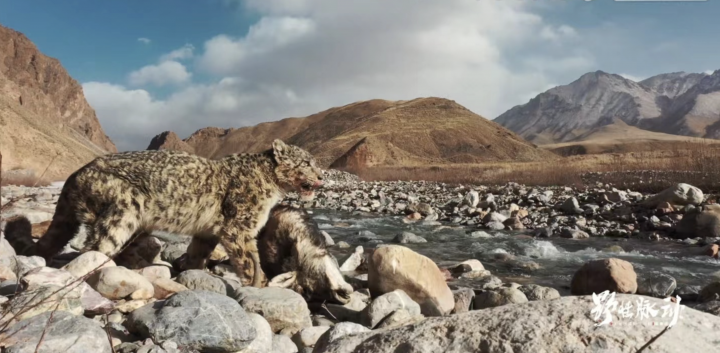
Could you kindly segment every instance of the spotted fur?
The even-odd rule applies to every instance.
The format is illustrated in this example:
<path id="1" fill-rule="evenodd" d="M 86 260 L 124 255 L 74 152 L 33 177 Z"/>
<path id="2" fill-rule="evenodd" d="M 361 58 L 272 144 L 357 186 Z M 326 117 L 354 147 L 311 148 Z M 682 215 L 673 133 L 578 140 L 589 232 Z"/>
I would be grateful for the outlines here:
<path id="1" fill-rule="evenodd" d="M 197 241 L 190 258 L 192 267 L 203 267 L 216 244 L 223 244 L 237 272 L 242 274 L 243 258 L 249 258 L 254 265 L 259 263 L 256 239 L 259 230 L 266 224 L 271 209 L 290 191 L 297 191 L 306 199 L 311 198 L 315 188 L 321 185 L 322 173 L 311 154 L 300 148 L 275 139 L 270 150 L 255 154 L 234 154 L 215 161 L 179 151 L 143 151 L 119 153 L 98 157 L 71 175 L 64 184 L 52 222 L 47 232 L 37 243 L 35 253 L 48 259 L 58 253 L 76 234 L 81 224 L 87 225 L 88 235 L 84 250 L 96 250 L 113 257 L 134 235 L 155 230 L 191 235 Z M 252 285 L 259 286 L 262 273 L 256 272 Z"/>

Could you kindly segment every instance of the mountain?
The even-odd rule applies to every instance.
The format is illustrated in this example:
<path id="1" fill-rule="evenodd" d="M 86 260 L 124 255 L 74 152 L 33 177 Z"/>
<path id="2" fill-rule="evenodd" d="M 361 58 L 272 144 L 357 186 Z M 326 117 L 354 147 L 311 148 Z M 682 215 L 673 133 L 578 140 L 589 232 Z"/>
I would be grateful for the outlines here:
<path id="1" fill-rule="evenodd" d="M 676 72 L 657 75 L 636 83 L 619 75 L 596 71 L 584 75 L 569 84 L 553 88 L 536 96 L 526 104 L 516 106 L 497 117 L 495 121 L 535 143 L 546 145 L 586 140 L 597 128 L 619 122 L 641 129 L 660 133 L 690 137 L 719 138 L 720 132 L 720 75 L 718 71 L 712 74 Z M 616 128 L 607 131 L 623 132 Z M 605 131 L 604 138 L 610 137 Z M 660 140 L 669 138 L 663 135 Z M 622 139 L 622 134 L 616 137 Z"/>
<path id="2" fill-rule="evenodd" d="M 343 169 L 356 169 L 375 166 L 412 166 L 457 163 L 474 163 L 488 161 L 530 161 L 557 158 L 555 154 L 539 148 L 499 125 L 476 114 L 451 100 L 431 97 L 405 101 L 369 100 L 333 108 L 302 118 L 290 118 L 237 129 L 204 128 L 182 141 L 198 154 L 210 158 L 219 158 L 227 154 L 243 152 L 256 152 L 269 148 L 273 139 L 278 138 L 306 149 L 315 155 L 322 166 Z M 182 146 L 171 138 L 156 137 L 149 147 L 153 149 L 168 148 L 173 149 Z"/>
<path id="3" fill-rule="evenodd" d="M 720 138 L 720 69 L 704 77 L 696 84 L 673 99 L 665 111 L 661 120 L 655 124 L 647 126 L 648 129 L 681 135 L 712 138 Z"/>
<path id="4" fill-rule="evenodd" d="M 597 71 L 584 75 L 567 85 L 555 87 L 533 98 L 526 104 L 514 107 L 493 120 L 533 142 L 541 144 L 570 141 L 594 127 L 619 119 L 630 125 L 636 125 L 639 121 L 656 118 L 662 114 L 657 99 L 657 93 L 648 87 L 618 75 Z"/>
<path id="5" fill-rule="evenodd" d="M 704 73 L 697 73 L 675 72 L 673 73 L 669 73 L 656 75 L 641 81 L 640 83 L 652 89 L 660 95 L 663 95 L 669 98 L 674 98 L 684 93 L 697 84 L 708 75 Z"/>
<path id="6" fill-rule="evenodd" d="M 81 85 L 70 76 L 57 59 L 51 58 L 41 53 L 29 39 L 21 33 L 0 25 L 0 150 L 3 154 L 3 169 L 33 169 L 39 174 L 55 159 L 45 175 L 51 178 L 63 178 L 76 169 L 96 156 L 110 152 L 117 152 L 117 148 L 104 132 L 101 127 L 94 111 L 87 102 L 84 97 Z"/>

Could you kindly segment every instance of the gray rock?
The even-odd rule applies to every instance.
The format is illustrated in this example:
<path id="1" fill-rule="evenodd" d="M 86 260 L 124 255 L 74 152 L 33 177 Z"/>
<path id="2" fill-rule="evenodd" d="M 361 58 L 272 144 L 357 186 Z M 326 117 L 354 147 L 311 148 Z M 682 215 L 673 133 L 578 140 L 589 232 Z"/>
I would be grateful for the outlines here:
<path id="1" fill-rule="evenodd" d="M 171 340 L 182 346 L 204 351 L 221 352 L 236 352 L 249 346 L 257 336 L 257 331 L 252 320 L 238 303 L 228 296 L 205 290 L 189 290 L 174 294 L 166 300 L 151 303 L 134 311 L 129 315 L 126 325 L 130 331 L 146 338 L 151 338 L 156 342 Z"/>
<path id="2" fill-rule="evenodd" d="M 518 289 L 502 287 L 485 291 L 475 296 L 474 303 L 474 309 L 482 309 L 511 304 L 528 302 L 528 300 L 524 293 Z"/>
<path id="3" fill-rule="evenodd" d="M 23 276 L 28 272 L 36 268 L 42 267 L 46 267 L 46 262 L 42 257 L 34 256 L 10 256 L 8 257 L 0 258 L 0 266 L 6 267 L 11 269 L 16 275 L 19 278 Z"/>
<path id="4" fill-rule="evenodd" d="M 470 239 L 471 238 L 491 238 L 494 236 L 484 231 L 474 231 L 469 234 Z"/>
<path id="5" fill-rule="evenodd" d="M 321 231 L 321 233 L 325 239 L 326 244 L 327 246 L 331 246 L 335 245 L 335 243 L 331 236 L 326 232 L 325 231 Z"/>
<path id="6" fill-rule="evenodd" d="M 398 289 L 382 295 L 378 297 L 361 312 L 361 322 L 365 327 L 374 328 L 383 320 L 397 310 L 404 309 L 413 315 L 421 315 L 421 310 L 420 305 L 412 300 L 403 290 Z"/>
<path id="7" fill-rule="evenodd" d="M 698 188 L 688 184 L 683 183 L 679 183 L 674 185 L 647 199 L 642 203 L 645 207 L 654 208 L 662 203 L 667 202 L 673 205 L 697 205 L 703 202 L 704 196 L 702 191 Z"/>
<path id="8" fill-rule="evenodd" d="M 567 228 L 561 230 L 560 236 L 563 238 L 576 239 L 585 239 L 589 238 L 589 236 L 586 232 L 579 230 Z"/>
<path id="9" fill-rule="evenodd" d="M 617 327 L 604 327 L 596 329 L 590 313 L 595 306 L 591 296 L 571 296 L 549 301 L 536 301 L 475 311 L 466 314 L 426 319 L 416 324 L 388 330 L 349 334 L 331 341 L 325 346 L 316 345 L 315 353 L 355 353 L 364 352 L 383 353 L 414 352 L 419 353 L 442 352 L 446 353 L 545 352 L 634 352 L 657 336 L 661 329 L 648 323 L 637 323 L 637 317 L 627 319 L 612 315 Z M 707 352 L 716 351 L 718 346 L 716 334 L 720 328 L 720 318 L 686 307 L 682 312 L 680 322 L 656 341 L 651 343 L 647 350 L 657 353 L 687 352 L 690 343 L 694 352 Z M 637 295 L 618 294 L 615 299 L 620 302 L 637 302 Z M 646 297 L 657 309 L 668 303 L 656 298 Z"/>
<path id="10" fill-rule="evenodd" d="M 393 242 L 398 243 L 404 244 L 409 243 L 425 243 L 428 241 L 424 238 L 422 237 L 409 232 L 404 232 L 402 233 L 397 235 L 393 240 Z"/>
<path id="11" fill-rule="evenodd" d="M 10 300 L 7 309 L 13 315 L 8 317 L 18 321 L 28 319 L 41 314 L 55 310 L 69 313 L 75 315 L 82 315 L 84 311 L 81 300 L 81 290 L 75 287 L 63 287 L 50 284 L 44 285 L 37 285 L 17 295 Z"/>
<path id="12" fill-rule="evenodd" d="M 564 201 L 560 208 L 564 213 L 569 214 L 582 214 L 584 213 L 583 209 L 580 208 L 578 201 L 575 197 L 571 197 Z"/>
<path id="13" fill-rule="evenodd" d="M 161 260 L 171 263 L 179 258 L 186 253 L 188 247 L 188 243 L 178 242 L 174 243 L 167 243 L 161 253 Z"/>
<path id="14" fill-rule="evenodd" d="M 472 310 L 473 302 L 475 296 L 475 292 L 470 288 L 463 288 L 452 291 L 455 299 L 455 307 L 452 313 L 463 313 Z"/>
<path id="15" fill-rule="evenodd" d="M 720 316 L 720 300 L 712 300 L 707 302 L 696 305 L 694 308 L 696 310 L 708 313 L 713 315 Z"/>
<path id="16" fill-rule="evenodd" d="M 303 329 L 292 336 L 292 340 L 295 344 L 300 352 L 312 351 L 316 343 L 321 336 L 331 328 L 328 326 L 316 326 Z"/>
<path id="17" fill-rule="evenodd" d="M 114 303 L 104 297 L 85 282 L 81 281 L 70 273 L 64 270 L 47 267 L 40 267 L 27 272 L 21 281 L 22 286 L 28 291 L 44 286 L 48 286 L 65 287 L 65 286 L 74 287 L 73 291 L 79 293 L 81 304 L 86 315 L 95 315 L 108 313 L 114 308 Z"/>
<path id="18" fill-rule="evenodd" d="M 0 258 L 5 258 L 13 256 L 16 256 L 16 253 L 14 249 L 5 238 L 4 235 L 0 238 Z M 0 229 L 0 232 L 2 232 L 2 229 Z"/>
<path id="19" fill-rule="evenodd" d="M 226 295 L 228 294 L 226 286 L 222 279 L 214 276 L 203 270 L 188 270 L 179 274 L 175 279 L 175 281 L 191 290 L 204 290 Z"/>
<path id="20" fill-rule="evenodd" d="M 297 353 L 298 349 L 294 342 L 286 335 L 278 334 L 274 334 L 272 342 L 272 353 Z"/>
<path id="21" fill-rule="evenodd" d="M 677 284 L 675 278 L 666 274 L 654 273 L 639 275 L 637 293 L 639 294 L 662 298 L 669 296 L 675 291 Z"/>
<path id="22" fill-rule="evenodd" d="M 400 309 L 395 311 L 380 322 L 376 327 L 376 329 L 385 329 L 408 325 L 415 323 L 424 319 L 424 316 L 420 314 L 414 314 L 405 309 Z"/>
<path id="23" fill-rule="evenodd" d="M 334 346 L 334 343 L 340 341 L 343 337 L 370 332 L 372 332 L 367 328 L 358 324 L 347 322 L 341 322 L 331 328 L 320 337 L 316 343 L 313 353 L 319 353 L 326 352 L 329 347 Z M 346 351 L 349 353 L 353 351 Z"/>
<path id="24" fill-rule="evenodd" d="M 463 200 L 463 204 L 468 206 L 472 208 L 476 207 L 480 201 L 479 193 L 474 190 L 470 190 L 465 196 Z"/>
<path id="25" fill-rule="evenodd" d="M 560 293 L 556 289 L 532 284 L 528 284 L 522 286 L 518 288 L 526 296 L 529 301 L 542 300 L 549 300 L 556 299 L 560 298 Z"/>
<path id="26" fill-rule="evenodd" d="M 673 294 L 675 296 L 680 296 L 683 301 L 698 301 L 699 294 L 703 287 L 696 285 L 690 285 L 682 284 L 678 285 Z"/>
<path id="27" fill-rule="evenodd" d="M 503 223 L 495 221 L 490 221 L 492 222 L 488 222 L 486 225 L 487 228 L 493 230 L 501 230 L 505 229 L 505 225 Z"/>
<path id="28" fill-rule="evenodd" d="M 490 212 L 481 220 L 485 223 L 493 223 L 491 222 L 503 223 L 508 217 L 500 213 L 496 212 Z"/>
<path id="29" fill-rule="evenodd" d="M 151 299 L 154 295 L 154 288 L 152 284 L 149 280 L 138 273 L 123 267 L 118 266 L 116 267 L 105 267 L 94 273 L 85 281 L 94 289 L 106 298 L 115 300 L 128 298 L 136 300 L 139 299 Z"/>
<path id="30" fill-rule="evenodd" d="M 247 314 L 252 321 L 257 333 L 255 338 L 248 347 L 238 353 L 261 353 L 270 352 L 273 348 L 273 337 L 274 335 L 268 322 L 261 316 L 254 313 Z"/>
<path id="31" fill-rule="evenodd" d="M 301 295 L 289 289 L 274 287 L 257 288 L 253 287 L 244 287 L 239 289 L 236 298 L 246 311 L 260 314 L 268 321 L 274 333 L 277 333 L 284 330 L 294 333 L 304 328 L 312 326 L 309 309 L 307 303 Z"/>
<path id="32" fill-rule="evenodd" d="M 93 320 L 78 316 L 62 311 L 54 312 L 51 322 L 50 320 L 51 312 L 46 312 L 11 326 L 4 332 L 0 334 L 0 341 L 5 348 L 2 352 L 13 353 L 34 353 L 41 336 L 46 329 L 43 343 L 37 352 L 44 353 L 85 353 L 89 352 L 106 353 L 112 352 L 107 335 L 100 325 Z"/>
<path id="33" fill-rule="evenodd" d="M 350 271 L 354 271 L 357 269 L 365 262 L 364 257 L 364 250 L 362 246 L 357 246 L 354 252 L 347 257 L 342 263 L 339 270 L 345 272 Z"/>

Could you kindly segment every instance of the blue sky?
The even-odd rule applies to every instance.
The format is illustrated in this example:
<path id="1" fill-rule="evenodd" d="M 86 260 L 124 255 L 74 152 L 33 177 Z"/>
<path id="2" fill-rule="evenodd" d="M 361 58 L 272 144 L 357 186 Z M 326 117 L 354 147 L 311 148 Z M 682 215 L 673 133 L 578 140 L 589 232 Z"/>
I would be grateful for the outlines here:
<path id="1" fill-rule="evenodd" d="M 433 96 L 449 98 L 490 119 L 555 85 L 566 84 L 587 71 L 602 70 L 638 79 L 665 72 L 678 71 L 701 72 L 720 68 L 720 47 L 716 42 L 720 29 L 720 2 L 631 2 L 558 0 L 367 0 L 353 2 L 332 0 L 102 0 L 0 0 L 0 24 L 25 33 L 45 54 L 58 58 L 73 77 L 82 83 L 89 103 L 95 108 L 106 132 L 121 150 L 145 148 L 153 135 L 171 129 L 183 137 L 204 126 L 237 127 L 293 116 L 303 116 L 332 107 L 372 98 L 399 99 Z"/>

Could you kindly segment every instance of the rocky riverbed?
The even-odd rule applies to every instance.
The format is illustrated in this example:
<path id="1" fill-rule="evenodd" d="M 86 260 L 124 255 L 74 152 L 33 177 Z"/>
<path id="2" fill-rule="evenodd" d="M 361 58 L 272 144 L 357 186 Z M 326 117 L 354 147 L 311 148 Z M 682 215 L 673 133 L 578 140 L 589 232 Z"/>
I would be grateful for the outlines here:
<path id="1" fill-rule="evenodd" d="M 243 287 L 222 258 L 207 269 L 177 272 L 172 263 L 185 252 L 189 239 L 160 232 L 136 249 L 148 263 L 117 263 L 94 251 L 78 256 L 79 240 L 72 241 L 58 261 L 48 264 L 39 258 L 18 256 L 4 238 L 0 241 L 0 298 L 4 314 L 0 320 L 0 345 L 6 352 L 33 352 L 42 335 L 42 352 L 416 352 L 599 351 L 635 352 L 670 322 L 670 316 L 660 316 L 675 306 L 665 298 L 682 298 L 677 326 L 650 346 L 657 352 L 686 352 L 688 342 L 693 342 L 693 351 L 720 351 L 720 344 L 712 338 L 720 327 L 720 266 L 717 261 L 720 212 L 713 203 L 714 198 L 687 184 L 678 184 L 655 196 L 603 187 L 579 190 L 565 187 L 533 188 L 515 184 L 491 187 L 422 182 L 365 183 L 348 174 L 332 171 L 326 186 L 311 203 L 301 204 L 291 195 L 285 201 L 307 209 L 326 234 L 343 273 L 355 289 L 348 304 L 308 302 L 290 289 Z M 4 187 L 2 191 L 3 219 L 21 214 L 29 218 L 38 237 L 51 218 L 61 183 L 47 188 Z M 619 302 L 653 304 L 660 314 L 649 318 L 628 317 L 613 312 L 614 326 L 592 327 L 601 316 L 589 294 L 615 290 Z"/>

